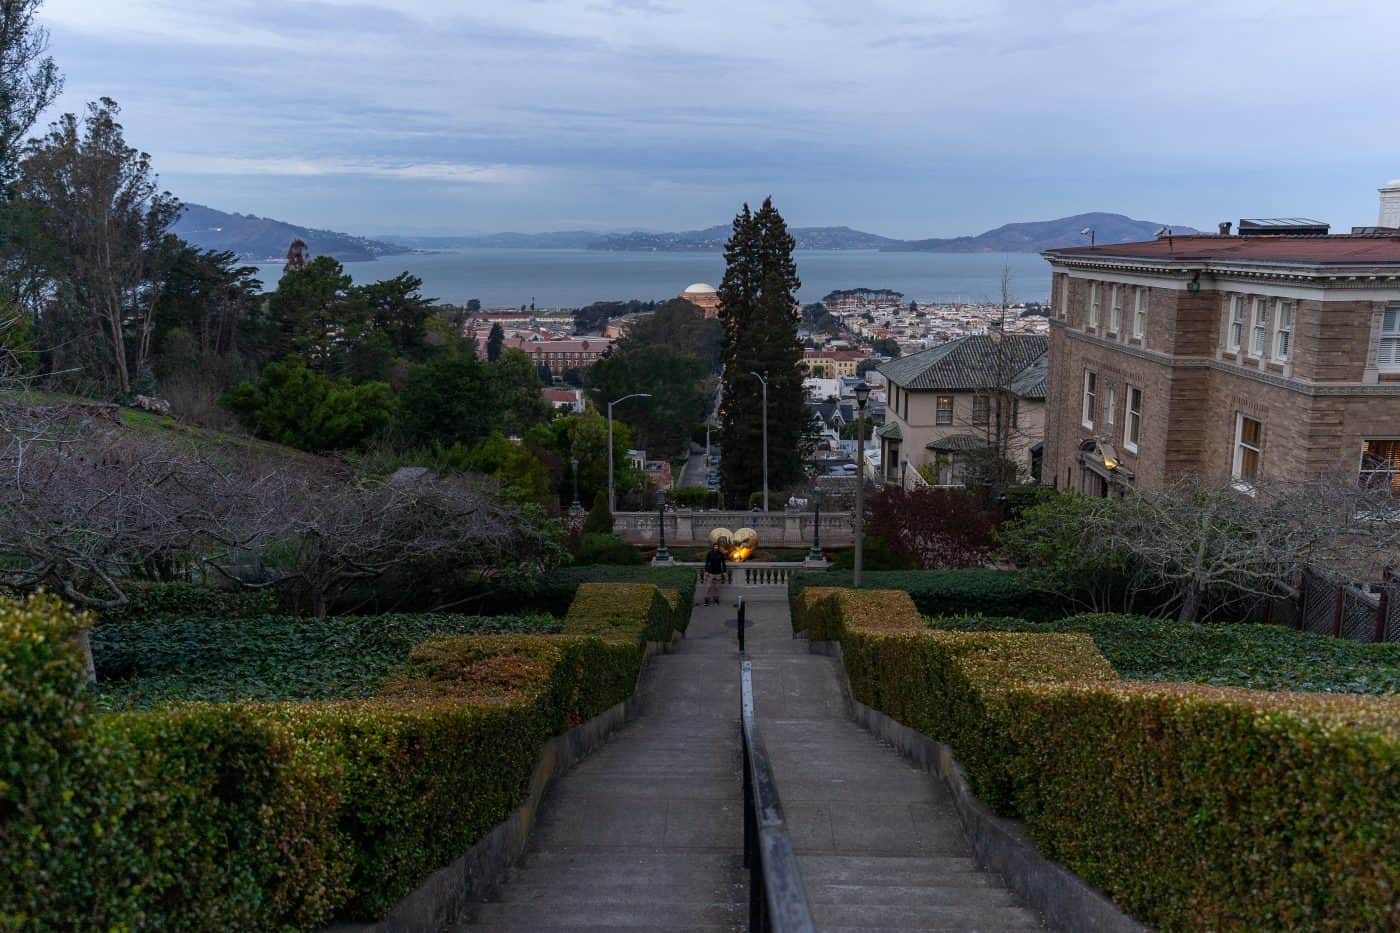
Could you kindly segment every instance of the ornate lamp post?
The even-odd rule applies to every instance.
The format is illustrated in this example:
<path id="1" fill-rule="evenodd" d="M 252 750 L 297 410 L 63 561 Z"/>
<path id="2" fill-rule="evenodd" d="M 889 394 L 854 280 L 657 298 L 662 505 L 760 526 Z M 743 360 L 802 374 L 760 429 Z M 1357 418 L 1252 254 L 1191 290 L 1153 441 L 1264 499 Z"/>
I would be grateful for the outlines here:
<path id="1" fill-rule="evenodd" d="M 806 559 L 806 564 L 820 564 L 825 566 L 825 560 L 820 545 L 820 517 L 821 495 L 820 489 L 816 489 L 813 494 L 814 508 L 814 517 L 812 546 Z"/>
<path id="2" fill-rule="evenodd" d="M 614 480 L 613 420 L 613 406 L 634 397 L 651 397 L 651 393 L 633 393 L 612 401 L 608 402 L 608 504 L 610 513 L 616 511 Z"/>
<path id="3" fill-rule="evenodd" d="M 668 564 L 673 563 L 673 559 L 669 552 L 665 540 L 665 506 L 666 494 L 665 490 L 658 490 L 656 495 L 658 511 L 659 545 L 653 560 L 653 564 Z"/>
<path id="4" fill-rule="evenodd" d="M 768 380 L 762 375 L 754 371 L 750 373 L 762 383 L 762 407 L 763 411 L 762 442 L 763 446 L 762 457 L 763 489 L 763 512 L 767 513 L 769 509 L 769 496 L 768 483 L 769 479 L 768 464 L 768 414 L 767 400 Z"/>
<path id="5" fill-rule="evenodd" d="M 858 408 L 857 415 L 857 441 L 858 445 L 857 464 L 857 482 L 855 512 L 855 531 L 853 577 L 853 587 L 860 587 L 863 556 L 863 519 L 865 470 L 865 461 L 864 414 L 870 393 L 870 387 L 863 380 L 854 389 Z"/>

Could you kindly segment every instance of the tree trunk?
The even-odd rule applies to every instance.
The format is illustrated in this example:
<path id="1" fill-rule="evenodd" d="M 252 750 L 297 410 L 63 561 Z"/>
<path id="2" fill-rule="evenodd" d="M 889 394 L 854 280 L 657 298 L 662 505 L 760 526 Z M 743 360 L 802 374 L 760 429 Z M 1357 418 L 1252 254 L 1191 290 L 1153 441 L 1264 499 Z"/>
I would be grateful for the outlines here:
<path id="1" fill-rule="evenodd" d="M 1182 605 L 1178 615 L 1178 621 L 1185 622 L 1195 622 L 1199 613 L 1201 594 L 1199 582 L 1193 578 L 1188 584 L 1184 595 Z"/>
<path id="2" fill-rule="evenodd" d="M 88 684 L 96 684 L 95 663 L 88 629 L 83 629 L 77 636 L 78 647 L 84 659 L 85 668 Z"/>

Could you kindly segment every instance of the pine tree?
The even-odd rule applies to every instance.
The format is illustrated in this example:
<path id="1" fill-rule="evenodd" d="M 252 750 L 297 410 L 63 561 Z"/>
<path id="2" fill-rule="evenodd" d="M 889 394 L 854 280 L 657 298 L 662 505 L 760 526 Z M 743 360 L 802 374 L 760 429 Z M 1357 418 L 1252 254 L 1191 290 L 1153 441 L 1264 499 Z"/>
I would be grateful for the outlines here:
<path id="1" fill-rule="evenodd" d="M 729 503 L 745 503 L 750 493 L 763 488 L 763 388 L 754 371 L 768 379 L 768 450 L 770 491 L 778 489 L 801 478 L 806 422 L 800 365 L 803 350 L 796 334 L 800 313 L 795 297 L 800 284 L 792 254 L 795 242 L 769 197 L 756 213 L 745 204 L 734 220 L 732 235 L 726 246 L 726 271 L 719 289 L 720 319 L 724 327 L 723 352 L 723 400 L 721 409 L 722 481 Z"/>
<path id="2" fill-rule="evenodd" d="M 496 362 L 500 357 L 504 343 L 505 335 L 500 321 L 494 322 L 489 332 L 486 347 L 488 362 Z"/>

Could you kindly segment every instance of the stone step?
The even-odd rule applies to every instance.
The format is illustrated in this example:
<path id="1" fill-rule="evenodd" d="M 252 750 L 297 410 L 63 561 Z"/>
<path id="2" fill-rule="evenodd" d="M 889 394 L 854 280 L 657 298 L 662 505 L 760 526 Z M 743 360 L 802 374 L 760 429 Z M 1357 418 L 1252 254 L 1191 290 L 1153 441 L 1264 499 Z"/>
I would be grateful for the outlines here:
<path id="1" fill-rule="evenodd" d="M 520 862 L 520 871 L 529 869 L 597 872 L 600 865 L 606 865 L 609 870 L 624 870 L 632 877 L 639 879 L 654 875 L 665 877 L 680 877 L 687 873 L 725 873 L 724 877 L 744 873 L 741 847 L 737 845 L 731 852 L 679 852 L 656 846 L 624 847 L 564 846 L 528 849 Z"/>
<path id="2" fill-rule="evenodd" d="M 741 903 L 747 898 L 747 886 L 742 875 L 727 881 L 683 873 L 667 876 L 664 887 L 657 885 L 654 880 L 641 880 L 631 877 L 619 877 L 609 871 L 597 877 L 559 877 L 551 875 L 539 878 L 526 873 L 502 888 L 492 902 L 509 903 L 542 903 L 559 901 L 573 904 L 592 903 L 633 903 L 659 899 L 669 902 L 708 902 Z"/>
<path id="3" fill-rule="evenodd" d="M 811 908 L 814 921 L 819 930 L 828 931 L 836 928 L 857 929 L 879 928 L 901 930 L 956 931 L 963 933 L 1044 929 L 1037 913 L 1024 908 L 1007 906 L 990 906 L 981 903 L 938 905 L 919 905 L 864 903 L 813 903 Z"/>
<path id="4" fill-rule="evenodd" d="M 944 884 L 971 885 L 987 885 L 1000 884 L 995 877 L 980 870 L 972 858 L 961 856 L 862 856 L 840 855 L 799 855 L 800 869 L 809 888 L 827 884 L 852 884 L 868 887 L 917 885 L 934 878 Z"/>
<path id="5" fill-rule="evenodd" d="M 478 905 L 468 925 L 496 927 L 505 925 L 533 929 L 578 929 L 595 926 L 610 926 L 634 929 L 656 929 L 663 926 L 688 929 L 706 926 L 728 926 L 747 920 L 747 904 L 730 901 L 672 901 L 666 899 L 666 892 L 658 890 L 645 899 L 629 902 L 586 901 L 582 902 L 553 899 L 547 903 L 528 904 L 495 902 Z"/>
<path id="6" fill-rule="evenodd" d="M 993 908 L 1018 905 L 1015 897 L 1005 888 L 989 884 L 983 875 L 968 873 L 965 884 L 949 883 L 947 878 L 926 879 L 919 883 L 903 885 L 882 884 L 870 885 L 843 883 L 806 884 L 811 904 L 872 904 L 888 906 L 971 907 Z"/>

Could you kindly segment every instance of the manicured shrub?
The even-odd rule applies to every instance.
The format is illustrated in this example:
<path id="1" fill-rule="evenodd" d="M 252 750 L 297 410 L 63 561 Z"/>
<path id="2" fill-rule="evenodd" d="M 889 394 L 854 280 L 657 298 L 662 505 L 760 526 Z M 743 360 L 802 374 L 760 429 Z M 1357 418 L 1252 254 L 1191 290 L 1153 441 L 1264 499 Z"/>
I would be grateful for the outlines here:
<path id="1" fill-rule="evenodd" d="M 584 534 L 612 534 L 614 530 L 614 522 L 611 510 L 608 503 L 606 492 L 599 492 L 595 497 L 589 512 L 585 519 L 583 530 Z"/>
<path id="2" fill-rule="evenodd" d="M 1013 616 L 1035 620 L 1059 619 L 1072 611 L 1062 599 L 1038 589 L 1031 577 L 1021 572 L 983 569 L 962 570 L 900 571 L 869 571 L 862 574 L 865 588 L 902 590 L 908 593 L 923 614 L 935 616 L 982 614 L 997 616 Z M 791 578 L 790 593 L 809 585 L 823 587 L 851 587 L 852 573 L 836 571 L 796 574 Z"/>
<path id="3" fill-rule="evenodd" d="M 476 611 L 486 614 L 500 614 L 535 611 L 562 617 L 567 614 L 580 585 L 586 582 L 613 583 L 647 583 L 679 591 L 682 605 L 693 605 L 698 578 L 695 568 L 652 566 L 647 564 L 640 566 L 599 565 L 564 567 L 551 571 L 547 577 L 517 582 L 504 586 L 482 586 L 470 603 Z"/>
<path id="4" fill-rule="evenodd" d="M 173 618 L 237 619 L 271 615 L 276 611 L 276 599 L 272 590 L 224 590 L 189 582 L 163 582 L 125 581 L 121 587 L 128 600 L 125 606 L 101 611 L 100 619 L 101 624 Z"/>
<path id="5" fill-rule="evenodd" d="M 594 635 L 607 640 L 624 642 L 639 647 L 648 642 L 668 642 L 675 627 L 673 610 L 656 586 L 645 584 L 617 584 L 585 583 L 580 585 L 564 622 L 562 632 L 567 635 Z"/>
<path id="6" fill-rule="evenodd" d="M 1400 860 L 1396 834 L 1400 823 L 1400 699 L 1290 694 L 1171 684 L 1048 685 L 1013 691 L 1011 733 L 1017 748 L 1017 802 L 1030 832 L 1047 855 L 1066 864 L 1140 920 L 1164 930 L 1233 929 L 1304 929 L 1375 930 L 1400 928 Z"/>
<path id="7" fill-rule="evenodd" d="M 574 558 L 576 563 L 582 565 L 639 565 L 643 563 L 641 554 L 636 547 L 626 543 L 618 535 L 610 534 L 584 533 L 580 540 L 579 546 Z"/>

